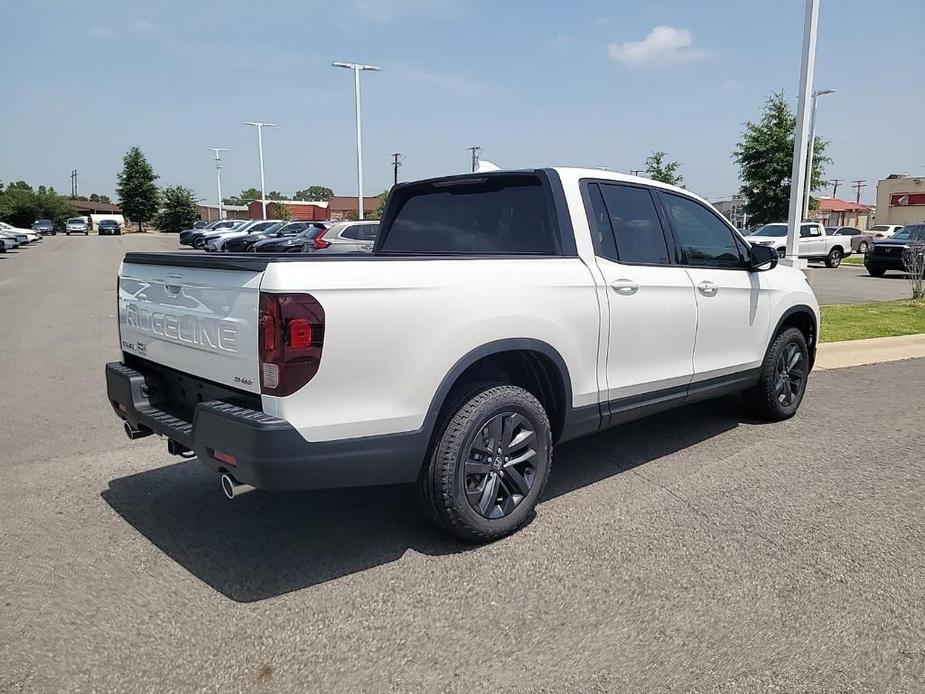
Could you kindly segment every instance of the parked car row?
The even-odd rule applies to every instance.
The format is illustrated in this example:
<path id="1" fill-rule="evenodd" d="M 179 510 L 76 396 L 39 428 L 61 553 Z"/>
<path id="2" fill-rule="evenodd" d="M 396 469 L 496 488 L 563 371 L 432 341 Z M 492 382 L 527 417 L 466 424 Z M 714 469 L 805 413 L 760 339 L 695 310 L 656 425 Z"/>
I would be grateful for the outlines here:
<path id="1" fill-rule="evenodd" d="M 371 253 L 378 230 L 378 221 L 318 221 L 250 220 L 223 220 L 209 224 L 202 228 L 185 230 L 179 234 L 179 243 L 209 252 L 302 253 Z"/>
<path id="2" fill-rule="evenodd" d="M 6 253 L 8 250 L 12 250 L 28 244 L 36 243 L 42 239 L 42 235 L 30 229 L 25 229 L 16 227 L 4 222 L 0 222 L 0 253 Z"/>
<path id="3" fill-rule="evenodd" d="M 68 218 L 62 227 L 66 235 L 77 234 L 89 235 L 91 227 L 86 217 L 79 216 Z M 116 218 L 99 220 L 96 224 L 99 235 L 122 235 L 122 225 Z M 56 224 L 52 220 L 44 219 L 39 219 L 32 223 L 31 231 L 43 236 L 57 234 Z"/>

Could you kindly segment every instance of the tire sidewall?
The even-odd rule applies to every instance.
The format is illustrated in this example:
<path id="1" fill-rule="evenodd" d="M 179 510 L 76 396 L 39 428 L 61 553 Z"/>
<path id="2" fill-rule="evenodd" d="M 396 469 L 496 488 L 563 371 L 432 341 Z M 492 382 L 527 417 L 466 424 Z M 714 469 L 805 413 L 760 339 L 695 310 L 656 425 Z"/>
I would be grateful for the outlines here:
<path id="1" fill-rule="evenodd" d="M 551 469 L 552 449 L 552 435 L 548 418 L 540 403 L 526 390 L 511 385 L 497 385 L 479 390 L 465 400 L 449 419 L 434 449 L 432 467 L 434 478 L 428 483 L 435 485 L 434 494 L 435 511 L 447 528 L 463 539 L 489 541 L 508 535 L 529 521 L 542 494 Z M 534 447 L 536 451 L 536 476 L 530 491 L 509 515 L 495 519 L 485 518 L 471 507 L 465 493 L 465 462 L 472 443 L 489 420 L 503 413 L 515 413 L 524 416 L 536 432 Z M 487 399 L 474 416 L 466 411 L 475 399 Z M 460 420 L 466 420 L 461 435 L 454 435 L 461 425 Z"/>
<path id="2" fill-rule="evenodd" d="M 775 341 L 768 353 L 768 361 L 765 372 L 772 376 L 766 385 L 772 407 L 776 409 L 777 416 L 782 419 L 790 418 L 795 414 L 801 404 L 807 388 L 809 372 L 809 357 L 808 348 L 804 336 L 797 329 L 791 328 L 782 333 Z M 785 406 L 781 404 L 774 393 L 775 381 L 773 377 L 776 373 L 776 365 L 781 354 L 788 344 L 797 344 L 802 356 L 804 367 L 804 375 L 798 396 L 791 405 Z"/>

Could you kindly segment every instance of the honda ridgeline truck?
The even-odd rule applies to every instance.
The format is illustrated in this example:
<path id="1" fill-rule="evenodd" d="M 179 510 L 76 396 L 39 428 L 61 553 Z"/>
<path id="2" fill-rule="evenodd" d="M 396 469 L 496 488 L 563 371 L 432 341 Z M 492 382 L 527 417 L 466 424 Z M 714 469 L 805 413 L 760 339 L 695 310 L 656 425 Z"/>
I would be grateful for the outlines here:
<path id="1" fill-rule="evenodd" d="M 169 453 L 200 459 L 231 498 L 252 489 L 283 490 L 416 483 L 422 505 L 436 524 L 469 541 L 488 541 L 512 532 L 528 521 L 548 479 L 555 444 L 663 410 L 738 391 L 758 415 L 772 421 L 791 417 L 800 405 L 815 356 L 819 319 L 817 302 L 801 271 L 779 265 L 775 247 L 751 246 L 707 202 L 685 190 L 653 181 L 599 170 L 552 168 L 472 174 L 401 184 L 392 189 L 372 255 L 126 254 L 118 278 L 118 311 L 122 361 L 105 365 L 108 397 L 131 439 L 157 434 L 167 438 Z"/>

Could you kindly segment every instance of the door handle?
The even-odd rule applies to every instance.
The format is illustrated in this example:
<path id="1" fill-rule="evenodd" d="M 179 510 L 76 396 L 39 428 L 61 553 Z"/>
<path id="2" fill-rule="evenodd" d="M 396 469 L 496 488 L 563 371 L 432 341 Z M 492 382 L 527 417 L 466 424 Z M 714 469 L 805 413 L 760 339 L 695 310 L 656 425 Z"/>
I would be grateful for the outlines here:
<path id="1" fill-rule="evenodd" d="M 718 288 L 715 284 L 709 281 L 701 281 L 697 286 L 698 291 L 703 295 L 708 297 L 717 295 Z"/>
<path id="2" fill-rule="evenodd" d="M 611 283 L 611 286 L 613 290 L 622 295 L 633 295 L 638 291 L 639 285 L 634 281 L 627 279 L 618 279 Z"/>

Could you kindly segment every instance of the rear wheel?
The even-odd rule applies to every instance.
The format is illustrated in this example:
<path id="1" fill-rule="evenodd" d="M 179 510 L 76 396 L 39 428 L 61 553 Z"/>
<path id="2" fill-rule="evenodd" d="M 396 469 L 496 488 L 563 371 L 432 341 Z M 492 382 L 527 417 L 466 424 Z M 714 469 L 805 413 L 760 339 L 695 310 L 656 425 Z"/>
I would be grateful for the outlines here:
<path id="1" fill-rule="evenodd" d="M 418 495 L 426 513 L 439 526 L 467 542 L 488 542 L 512 533 L 529 521 L 548 478 L 551 466 L 552 436 L 547 414 L 537 399 L 523 388 L 507 385 L 480 384 L 458 394 L 443 419 L 443 425 L 419 477 Z"/>
<path id="2" fill-rule="evenodd" d="M 778 421 L 790 418 L 796 413 L 805 392 L 809 370 L 809 355 L 805 337 L 797 328 L 787 328 L 778 335 L 769 347 L 762 365 L 758 384 L 742 393 L 750 408 L 756 415 L 769 420 Z"/>
<path id="3" fill-rule="evenodd" d="M 783 259 L 786 255 L 786 249 L 784 248 L 778 248 L 777 251 L 779 258 Z"/>
<path id="4" fill-rule="evenodd" d="M 829 253 L 826 258 L 825 263 L 828 268 L 836 268 L 840 266 L 842 258 L 842 252 L 840 248 L 833 248 Z"/>
<path id="5" fill-rule="evenodd" d="M 870 276 L 877 277 L 883 277 L 885 273 L 885 269 L 881 268 L 867 268 Z"/>
<path id="6" fill-rule="evenodd" d="M 868 249 L 869 245 L 867 241 L 861 241 L 858 246 L 858 253 L 861 254 L 866 254 L 866 253 Z"/>

